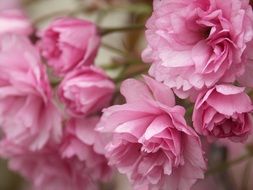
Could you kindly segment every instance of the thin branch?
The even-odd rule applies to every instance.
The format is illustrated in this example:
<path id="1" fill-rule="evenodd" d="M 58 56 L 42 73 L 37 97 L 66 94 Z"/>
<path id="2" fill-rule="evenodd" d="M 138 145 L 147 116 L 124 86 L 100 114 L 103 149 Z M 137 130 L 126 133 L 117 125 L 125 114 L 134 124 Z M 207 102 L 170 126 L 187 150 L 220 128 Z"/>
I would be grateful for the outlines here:
<path id="1" fill-rule="evenodd" d="M 102 47 L 107 49 L 111 51 L 121 55 L 123 56 L 127 56 L 130 54 L 126 52 L 125 52 L 122 50 L 112 46 L 106 43 L 102 43 L 101 46 Z"/>
<path id="2" fill-rule="evenodd" d="M 125 26 L 121 27 L 109 28 L 101 28 L 100 34 L 103 36 L 117 32 L 127 32 L 137 30 L 142 30 L 146 27 L 142 24 L 137 24 L 135 25 Z"/>
<path id="3" fill-rule="evenodd" d="M 226 170 L 232 166 L 236 165 L 246 160 L 247 160 L 253 156 L 253 153 L 251 152 L 249 152 L 233 160 L 226 162 L 224 162 L 214 167 L 209 169 L 206 173 L 206 176 L 210 176 L 210 175 L 218 173 L 223 171 Z"/>

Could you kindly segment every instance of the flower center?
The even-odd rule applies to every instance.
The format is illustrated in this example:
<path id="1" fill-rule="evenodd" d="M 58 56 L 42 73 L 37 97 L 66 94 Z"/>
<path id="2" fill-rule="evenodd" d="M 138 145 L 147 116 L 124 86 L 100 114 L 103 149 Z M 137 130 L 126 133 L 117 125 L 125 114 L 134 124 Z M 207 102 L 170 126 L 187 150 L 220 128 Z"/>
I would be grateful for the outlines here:
<path id="1" fill-rule="evenodd" d="M 206 39 L 209 37 L 211 31 L 211 27 L 206 27 L 208 28 L 203 29 L 201 32 L 203 38 Z"/>

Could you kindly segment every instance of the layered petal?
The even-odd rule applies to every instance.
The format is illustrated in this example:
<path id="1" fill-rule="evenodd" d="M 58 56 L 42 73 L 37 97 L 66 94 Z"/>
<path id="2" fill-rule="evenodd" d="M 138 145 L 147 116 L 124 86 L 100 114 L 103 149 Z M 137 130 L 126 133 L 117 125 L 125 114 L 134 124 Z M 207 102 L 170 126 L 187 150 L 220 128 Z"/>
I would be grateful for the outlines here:
<path id="1" fill-rule="evenodd" d="M 174 90 L 182 99 L 191 96 L 192 100 L 195 100 L 196 96 L 192 94 L 213 86 L 218 82 L 233 82 L 244 73 L 247 62 L 246 50 L 253 36 L 253 18 L 252 9 L 248 1 L 234 0 L 223 2 L 219 0 L 207 0 L 209 1 L 193 0 L 188 1 L 182 0 L 178 1 L 172 0 L 155 0 L 153 13 L 146 24 L 146 38 L 149 46 L 144 50 L 142 57 L 145 62 L 152 63 L 149 73 L 157 80 L 162 82 Z"/>
<path id="2" fill-rule="evenodd" d="M 209 90 L 204 92 L 200 93 L 195 104 L 193 115 L 193 119 L 194 127 L 196 131 L 203 135 L 211 137 L 220 138 L 228 138 L 234 141 L 245 141 L 250 133 L 253 126 L 251 113 L 253 108 L 252 103 L 248 95 L 244 92 L 244 88 L 243 88 L 225 84 L 221 85 L 217 85 Z"/>
<path id="3" fill-rule="evenodd" d="M 51 141 L 55 142 L 59 142 L 62 134 L 61 130 L 61 116 L 59 111 L 52 100 L 52 95 L 48 79 L 44 68 L 40 61 L 39 53 L 36 50 L 25 37 L 10 35 L 5 35 L 0 40 L 0 70 L 1 74 L 0 79 L 0 125 L 4 133 L 5 138 L 12 140 L 16 143 L 26 146 L 33 150 L 41 149 L 45 144 Z"/>
<path id="4" fill-rule="evenodd" d="M 42 54 L 47 60 L 49 66 L 51 66 L 55 74 L 60 76 L 64 75 L 75 68 L 79 67 L 83 65 L 89 65 L 93 64 L 100 42 L 100 38 L 96 26 L 92 23 L 88 21 L 74 18 L 61 18 L 51 23 L 44 31 L 40 33 L 41 40 L 38 44 Z"/>
<path id="5" fill-rule="evenodd" d="M 165 189 L 169 187 L 173 189 L 182 190 L 188 189 L 199 179 L 204 177 L 203 172 L 205 169 L 205 163 L 201 146 L 200 140 L 196 133 L 191 128 L 187 126 L 184 117 L 184 109 L 179 106 L 175 106 L 175 99 L 173 94 L 169 88 L 149 77 L 144 77 L 144 81 L 137 81 L 133 79 L 129 79 L 122 84 L 121 91 L 126 99 L 126 104 L 122 105 L 115 105 L 104 110 L 104 113 L 97 127 L 98 130 L 111 136 L 111 141 L 109 141 L 106 147 L 107 156 L 110 165 L 114 166 L 122 173 L 127 175 L 135 190 L 152 190 Z"/>
<path id="6" fill-rule="evenodd" d="M 73 116 L 79 116 L 81 117 L 85 115 L 90 115 L 100 111 L 109 105 L 113 95 L 115 87 L 115 85 L 103 71 L 95 67 L 91 66 L 92 67 L 83 67 L 77 70 L 75 70 L 67 74 L 63 81 L 61 83 L 58 89 L 58 94 L 60 99 L 64 105 L 69 114 Z"/>

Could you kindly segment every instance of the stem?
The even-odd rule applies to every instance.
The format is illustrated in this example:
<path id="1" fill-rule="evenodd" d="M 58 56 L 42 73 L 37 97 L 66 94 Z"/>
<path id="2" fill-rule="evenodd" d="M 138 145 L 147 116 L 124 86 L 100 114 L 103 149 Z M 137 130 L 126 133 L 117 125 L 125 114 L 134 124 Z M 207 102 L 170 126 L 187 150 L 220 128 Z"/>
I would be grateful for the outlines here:
<path id="1" fill-rule="evenodd" d="M 44 15 L 34 20 L 33 23 L 35 25 L 37 25 L 42 22 L 46 21 L 46 20 L 56 16 L 58 17 L 59 16 L 65 16 L 73 13 L 73 11 L 71 10 L 61 10 L 59 11 L 58 11 Z"/>
<path id="2" fill-rule="evenodd" d="M 27 0 L 23 2 L 22 3 L 23 6 L 28 6 L 34 3 L 36 3 L 40 1 L 41 0 Z"/>
<path id="3" fill-rule="evenodd" d="M 145 74 L 147 72 L 149 67 L 145 66 L 140 68 L 139 68 L 134 71 L 131 72 L 126 74 L 121 77 L 121 76 L 115 79 L 114 80 L 115 83 L 117 84 L 125 80 L 126 79 L 138 76 L 138 75 Z"/>
<path id="4" fill-rule="evenodd" d="M 189 109 L 186 109 L 185 117 L 187 122 L 189 125 L 190 126 L 192 126 L 192 122 L 193 124 L 192 120 L 192 116 L 194 108 L 194 105 L 188 105 L 185 107 Z"/>
<path id="5" fill-rule="evenodd" d="M 111 51 L 119 54 L 123 56 L 129 56 L 129 53 L 125 52 L 120 49 L 117 48 L 105 43 L 102 43 L 101 46 Z"/>
<path id="6" fill-rule="evenodd" d="M 33 23 L 36 24 L 37 24 L 53 17 L 58 16 L 71 16 L 79 13 L 86 12 L 84 13 L 97 12 L 98 14 L 98 22 L 104 18 L 107 14 L 113 11 L 118 11 L 116 10 L 123 11 L 127 11 L 132 12 L 138 14 L 149 14 L 151 11 L 152 10 L 150 6 L 148 6 L 145 4 L 140 3 L 138 4 L 125 6 L 113 7 L 109 7 L 106 9 L 95 10 L 93 11 L 88 8 L 81 6 L 79 8 L 72 10 L 62 10 L 47 14 L 41 17 L 34 20 Z M 26 6 L 35 2 L 36 2 L 41 0 L 28 0 L 22 4 L 24 4 Z"/>
<path id="7" fill-rule="evenodd" d="M 253 153 L 251 152 L 250 152 L 246 153 L 246 154 L 239 157 L 233 160 L 226 162 L 220 164 L 214 167 L 209 169 L 206 173 L 206 176 L 211 176 L 209 175 L 215 174 L 219 172 L 221 172 L 229 168 L 230 167 L 240 163 L 243 161 L 244 161 L 252 157 L 253 155 Z"/>
<path id="8" fill-rule="evenodd" d="M 80 8 L 72 10 L 60 10 L 55 12 L 49 13 L 38 18 L 33 21 L 34 26 L 35 25 L 39 25 L 38 24 L 47 20 L 54 17 L 65 16 L 73 16 L 73 15 L 81 13 L 87 11 L 86 13 L 90 12 L 84 9 L 86 8 L 81 7 Z"/>
<path id="9" fill-rule="evenodd" d="M 249 95 L 252 100 L 253 98 L 253 90 L 252 90 L 247 94 Z"/>
<path id="10" fill-rule="evenodd" d="M 152 8 L 151 6 L 144 3 L 135 3 L 133 4 L 120 6 L 116 7 L 114 6 L 110 6 L 104 9 L 100 9 L 102 10 L 98 13 L 97 22 L 98 23 L 100 23 L 109 13 L 119 11 L 125 11 L 131 13 L 137 14 L 137 15 L 141 14 L 146 15 L 150 14 L 152 10 Z"/>
<path id="11" fill-rule="evenodd" d="M 103 36 L 117 32 L 125 32 L 137 30 L 141 30 L 144 29 L 145 26 L 141 24 L 138 24 L 134 25 L 120 27 L 112 28 L 101 28 L 100 34 L 102 35 L 100 36 Z"/>

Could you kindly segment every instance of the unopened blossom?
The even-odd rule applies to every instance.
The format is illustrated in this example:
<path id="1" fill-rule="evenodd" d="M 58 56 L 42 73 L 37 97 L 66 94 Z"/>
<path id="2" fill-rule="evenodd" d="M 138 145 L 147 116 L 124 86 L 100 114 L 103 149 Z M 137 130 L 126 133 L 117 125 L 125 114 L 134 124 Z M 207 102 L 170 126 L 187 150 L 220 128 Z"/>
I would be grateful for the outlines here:
<path id="1" fill-rule="evenodd" d="M 64 79 L 59 86 L 58 91 L 59 98 L 65 106 L 66 109 L 70 115 L 75 116 L 79 116 L 90 115 L 100 111 L 104 108 L 108 106 L 112 98 L 114 92 L 115 86 L 114 84 L 102 70 L 93 66 L 88 67 L 83 67 L 73 71 L 67 74 Z"/>
<path id="2" fill-rule="evenodd" d="M 211 139 L 216 138 L 228 138 L 233 141 L 237 142 L 246 140 L 251 131 L 253 126 L 253 122 L 251 114 L 253 108 L 252 103 L 248 95 L 244 92 L 244 88 L 231 85 L 223 84 L 221 85 L 217 85 L 209 90 L 204 92 L 200 93 L 196 101 L 193 114 L 193 124 L 196 131 L 200 134 L 207 136 Z"/>
<path id="3" fill-rule="evenodd" d="M 41 39 L 38 45 L 43 55 L 47 60 L 48 65 L 52 67 L 54 73 L 61 76 L 78 67 L 82 65 L 89 65 L 93 64 L 95 57 L 97 53 L 100 42 L 100 37 L 99 37 L 96 25 L 86 20 L 79 19 L 75 18 L 61 18 L 54 21 L 43 31 L 40 34 Z"/>
<path id="4" fill-rule="evenodd" d="M 226 82 L 233 82 L 236 78 L 244 73 L 246 63 L 244 53 L 248 42 L 252 40 L 253 34 L 253 18 L 252 9 L 249 4 L 249 0 L 189 0 L 154 0 L 154 10 L 152 15 L 147 22 L 146 38 L 148 42 L 148 46 L 143 53 L 143 60 L 152 64 L 149 72 L 157 80 L 163 82 L 174 90 L 180 98 L 185 98 L 190 95 L 193 91 L 198 91 L 202 89 L 211 87 L 219 81 Z"/>
<path id="5" fill-rule="evenodd" d="M 18 34 L 27 36 L 31 34 L 33 32 L 33 28 L 31 23 L 27 16 L 25 14 L 21 9 L 7 9 L 5 10 L 0 10 L 0 38 L 1 36 L 2 35 L 8 33 Z"/>
<path id="6" fill-rule="evenodd" d="M 126 99 L 126 104 L 113 106 L 104 110 L 104 113 L 98 126 L 98 130 L 106 134 L 111 136 L 111 140 L 106 147 L 107 155 L 110 165 L 115 166 L 121 173 L 126 174 L 133 186 L 137 190 L 166 190 L 169 188 L 175 190 L 189 190 L 196 180 L 204 177 L 205 163 L 200 140 L 194 130 L 187 125 L 184 118 L 185 111 L 183 107 L 175 105 L 175 99 L 171 90 L 166 86 L 146 76 L 144 82 L 131 79 L 126 80 L 121 87 L 121 93 Z"/>
<path id="7" fill-rule="evenodd" d="M 0 38 L 0 120 L 0 127 L 3 131 L 5 138 L 28 147 L 33 150 L 42 148 L 47 142 L 51 141 L 55 142 L 59 141 L 61 134 L 61 120 L 59 112 L 52 101 L 52 96 L 50 87 L 45 70 L 40 61 L 40 57 L 34 46 L 24 37 L 13 35 L 6 35 Z"/>
<path id="8" fill-rule="evenodd" d="M 104 155 L 105 150 L 104 149 L 104 140 L 102 135 L 96 131 L 95 132 L 95 127 L 100 118 L 97 117 L 87 118 L 81 119 L 71 118 L 66 124 L 64 131 L 64 135 L 61 144 L 60 153 L 64 159 L 72 159 L 76 157 L 85 164 L 86 171 L 89 175 L 94 181 L 98 180 L 107 181 L 110 177 L 112 172 L 110 168 L 107 163 L 107 160 Z"/>

